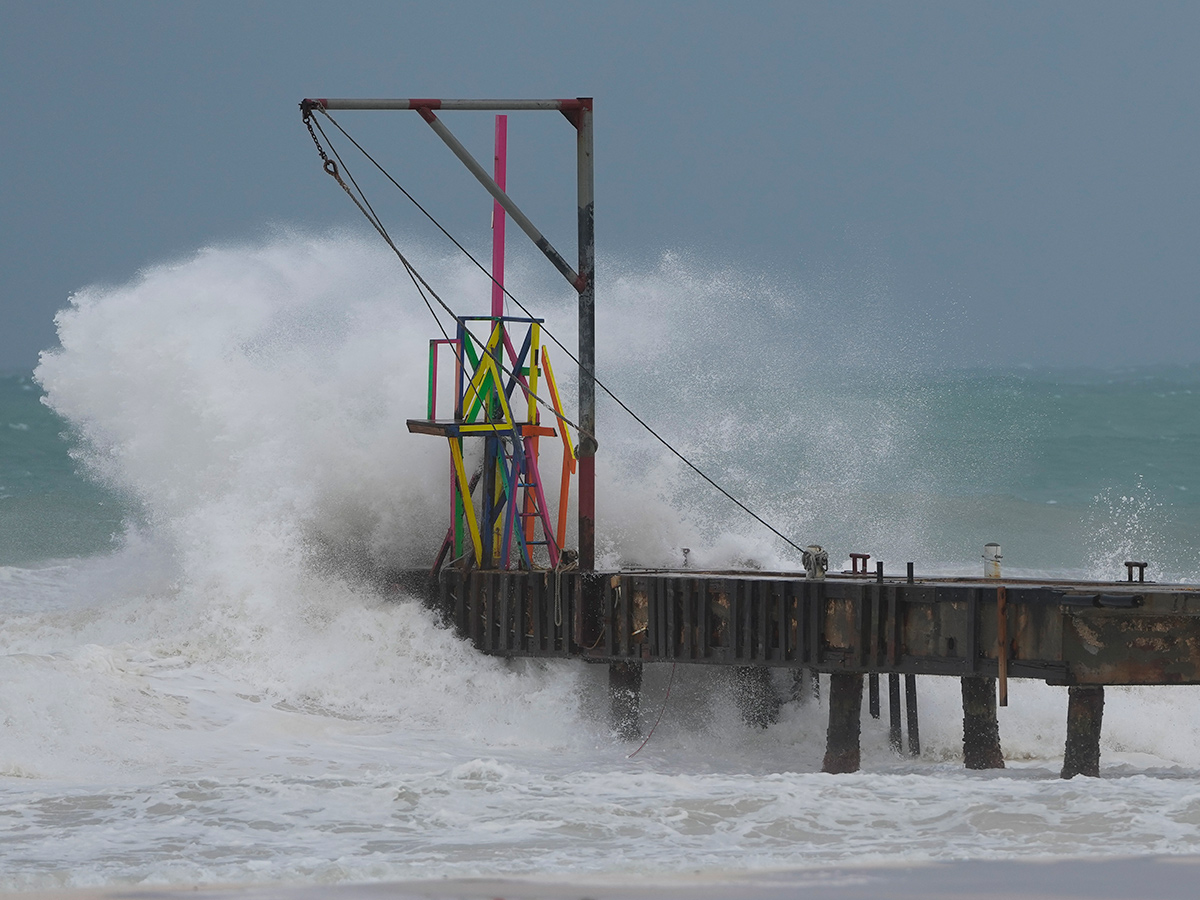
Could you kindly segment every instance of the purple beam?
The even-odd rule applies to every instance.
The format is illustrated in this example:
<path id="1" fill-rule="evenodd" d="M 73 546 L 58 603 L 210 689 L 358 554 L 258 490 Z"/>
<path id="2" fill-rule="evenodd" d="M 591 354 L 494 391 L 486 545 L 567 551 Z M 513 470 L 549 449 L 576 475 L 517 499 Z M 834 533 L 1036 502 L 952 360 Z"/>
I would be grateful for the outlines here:
<path id="1" fill-rule="evenodd" d="M 526 452 L 526 463 L 532 476 L 531 480 L 535 488 L 539 515 L 541 520 L 550 562 L 551 568 L 557 568 L 559 561 L 559 549 L 556 543 L 552 526 L 549 517 L 540 471 L 537 465 L 537 453 L 532 451 L 530 444 L 535 438 L 528 436 L 522 438 Z"/>

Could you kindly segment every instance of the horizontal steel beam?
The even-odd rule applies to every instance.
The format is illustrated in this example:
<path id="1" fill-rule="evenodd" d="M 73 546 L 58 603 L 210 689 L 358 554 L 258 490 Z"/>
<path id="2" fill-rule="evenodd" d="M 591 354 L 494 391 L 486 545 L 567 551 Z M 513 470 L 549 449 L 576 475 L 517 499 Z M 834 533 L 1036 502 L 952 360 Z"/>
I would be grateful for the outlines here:
<path id="1" fill-rule="evenodd" d="M 527 110 L 570 111 L 591 107 L 592 98 L 550 99 L 445 99 L 423 98 L 391 99 L 308 98 L 304 103 L 330 110 L 411 110 L 415 109 L 450 110 L 520 111 Z"/>

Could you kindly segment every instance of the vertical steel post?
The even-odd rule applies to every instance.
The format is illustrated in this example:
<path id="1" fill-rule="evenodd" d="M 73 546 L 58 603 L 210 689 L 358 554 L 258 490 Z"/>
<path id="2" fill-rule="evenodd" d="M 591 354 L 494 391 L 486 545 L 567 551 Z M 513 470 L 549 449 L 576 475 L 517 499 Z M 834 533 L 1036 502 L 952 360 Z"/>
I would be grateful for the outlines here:
<path id="1" fill-rule="evenodd" d="M 902 706 L 901 699 L 900 674 L 892 672 L 888 674 L 889 698 L 889 745 L 893 752 L 898 755 L 902 753 L 903 746 L 902 741 Z"/>
<path id="2" fill-rule="evenodd" d="M 500 530 L 499 510 L 494 507 L 502 491 L 503 477 L 498 470 L 505 465 L 502 439 L 491 433 L 484 438 L 489 451 L 486 455 L 492 462 L 487 467 L 488 478 L 485 482 L 485 493 L 493 507 L 496 525 L 488 527 L 490 551 L 485 551 L 486 567 L 491 568 L 507 564 L 509 534 Z M 493 278 L 490 307 L 492 316 L 498 318 L 491 323 L 493 328 L 503 329 L 503 323 L 497 319 L 503 315 L 503 269 L 504 211 L 498 200 L 494 200 L 493 213 Z M 494 170 L 496 183 L 502 191 L 506 186 L 506 117 L 497 115 L 496 120 L 494 154 Z M 503 334 L 492 353 L 498 368 L 503 358 Z M 493 407 L 487 410 L 488 418 L 494 422 L 499 412 L 498 404 L 493 400 Z M 506 496 L 505 508 L 510 508 L 511 498 Z M 515 487 L 510 485 L 509 490 L 515 492 Z"/>
<path id="3" fill-rule="evenodd" d="M 504 304 L 504 290 L 505 210 L 498 200 L 493 200 L 492 228 L 493 232 L 492 253 L 492 292 L 491 315 L 495 318 L 503 316 Z M 494 180 L 502 191 L 506 191 L 507 115 L 496 115 L 495 120 Z"/>
<path id="4" fill-rule="evenodd" d="M 578 516 L 579 542 L 579 568 L 584 571 L 595 570 L 595 455 L 597 444 L 594 436 L 596 428 L 595 405 L 595 318 L 594 270 L 595 256 L 594 221 L 593 111 L 591 98 L 581 98 L 582 104 L 577 113 L 577 179 L 578 201 L 578 273 L 581 285 L 579 292 L 578 354 L 580 363 L 579 386 L 580 437 L 578 458 L 579 486 Z"/>
<path id="5" fill-rule="evenodd" d="M 908 740 L 908 752 L 910 756 L 916 757 L 920 755 L 919 725 L 916 686 L 916 676 L 912 674 L 905 674 L 905 703 Z"/>
<path id="6" fill-rule="evenodd" d="M 1005 708 L 1008 704 L 1008 657 L 1009 653 L 1007 629 L 1007 603 L 1006 588 L 1003 584 L 997 588 L 997 632 L 998 638 L 997 645 L 998 679 L 998 705 Z"/>

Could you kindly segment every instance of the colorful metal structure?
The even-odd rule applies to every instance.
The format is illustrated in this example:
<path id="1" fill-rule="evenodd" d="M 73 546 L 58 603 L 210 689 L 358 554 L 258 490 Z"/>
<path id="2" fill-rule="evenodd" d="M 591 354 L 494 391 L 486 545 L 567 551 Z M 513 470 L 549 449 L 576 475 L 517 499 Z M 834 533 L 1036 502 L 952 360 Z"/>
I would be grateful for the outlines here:
<path id="1" fill-rule="evenodd" d="M 594 281 L 595 247 L 594 222 L 593 101 L 591 97 L 556 99 L 462 99 L 416 98 L 383 99 L 307 98 L 301 102 L 301 111 L 332 110 L 416 111 L 542 253 L 578 293 L 578 444 L 574 453 L 578 479 L 578 567 L 582 570 L 594 569 L 595 523 L 595 453 L 597 448 L 595 406 L 595 304 Z M 576 131 L 578 269 L 574 269 L 507 194 L 503 186 L 481 166 L 438 116 L 438 112 L 463 111 L 558 111 Z M 495 540 L 491 556 L 483 552 L 484 529 L 480 529 L 479 564 L 496 559 Z M 506 433 L 496 411 L 489 411 L 497 437 Z M 496 500 L 483 502 L 481 518 L 495 509 Z M 482 479 L 490 479 L 499 467 L 484 467 Z M 426 421 L 425 432 L 439 433 L 437 424 Z M 504 367 L 498 356 L 493 358 L 499 373 Z M 535 517 L 525 514 L 522 520 L 527 524 Z M 504 317 L 492 315 L 493 322 Z M 540 360 L 532 368 L 540 369 Z M 505 342 L 496 340 L 497 348 Z"/>
<path id="2" fill-rule="evenodd" d="M 429 385 L 427 419 L 408 419 L 409 431 L 446 437 L 451 454 L 450 525 L 438 560 L 451 559 L 489 569 L 542 567 L 535 548 L 544 547 L 548 568 L 559 568 L 566 532 L 570 480 L 576 469 L 576 459 L 550 360 L 540 340 L 541 320 L 506 316 L 458 317 L 455 338 L 430 340 Z M 561 437 L 562 459 L 557 514 L 550 508 L 539 465 L 540 437 Z M 452 367 L 452 412 L 445 418 L 438 417 L 439 372 Z M 467 478 L 466 440 L 483 439 L 480 478 Z M 552 407 L 554 427 L 542 425 L 538 391 L 545 391 Z M 449 361 L 439 354 L 448 349 Z"/>
<path id="3" fill-rule="evenodd" d="M 455 338 L 430 340 L 427 419 L 408 421 L 409 431 L 446 437 L 450 450 L 450 525 L 434 567 L 439 568 L 448 556 L 461 564 L 490 569 L 561 567 L 571 478 L 576 469 L 576 459 L 553 371 L 541 339 L 541 319 L 504 316 L 504 206 L 496 199 L 492 214 L 493 239 L 491 315 L 486 317 L 458 316 Z M 562 460 L 557 516 L 552 516 L 539 465 L 540 438 L 561 436 Z M 452 415 L 442 420 L 438 415 L 439 350 L 449 350 L 453 375 Z M 494 183 L 503 191 L 506 187 L 507 115 L 496 115 Z M 479 478 L 467 479 L 463 441 L 481 437 L 483 448 Z M 542 425 L 539 389 L 548 394 L 555 427 Z M 481 485 L 477 502 L 475 488 Z M 536 550 L 544 548 L 544 559 Z"/>

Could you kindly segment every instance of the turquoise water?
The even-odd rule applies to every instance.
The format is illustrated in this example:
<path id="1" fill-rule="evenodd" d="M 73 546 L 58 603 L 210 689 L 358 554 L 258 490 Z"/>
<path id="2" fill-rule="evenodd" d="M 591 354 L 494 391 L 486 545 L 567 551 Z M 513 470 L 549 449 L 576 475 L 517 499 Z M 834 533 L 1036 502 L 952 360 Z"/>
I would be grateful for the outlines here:
<path id="1" fill-rule="evenodd" d="M 1009 564 L 1024 569 L 1108 577 L 1104 569 L 1124 554 L 1150 560 L 1158 574 L 1176 580 L 1200 576 L 1200 366 L 1092 370 L 965 371 L 906 376 L 901 383 L 866 377 L 847 387 L 862 405 L 893 411 L 903 423 L 902 446 L 854 473 L 852 491 L 840 494 L 829 510 L 815 510 L 809 527 L 828 545 L 844 551 L 888 545 L 889 564 L 915 559 L 924 565 L 956 567 L 989 540 L 1002 541 Z M 78 433 L 42 402 L 43 391 L 30 374 L 0 376 L 0 565 L 15 565 L 108 552 L 138 509 L 133 499 L 97 483 L 72 452 L 83 444 Z M 721 482 L 745 489 L 751 474 L 790 497 L 787 471 L 804 470 L 810 489 L 819 479 L 824 454 L 809 446 L 810 453 L 789 459 L 741 448 L 696 454 L 705 469 Z M 730 530 L 755 535 L 755 529 L 714 494 L 692 500 Z M 680 492 L 704 495 L 705 487 L 683 483 Z"/>
<path id="2" fill-rule="evenodd" d="M 1102 580 L 1123 577 L 1125 559 L 1147 560 L 1154 578 L 1176 581 L 1200 579 L 1200 367 L 1149 367 L 1107 371 L 1064 371 L 1055 369 L 919 371 L 894 363 L 886 373 L 823 369 L 779 376 L 778 392 L 742 398 L 733 387 L 709 404 L 712 418 L 667 407 L 657 409 L 693 460 L 798 543 L 819 543 L 844 562 L 851 551 L 868 552 L 897 572 L 910 560 L 923 572 L 977 572 L 984 543 L 1000 542 L 1011 574 L 1072 576 Z M 676 539 L 719 542 L 718 532 L 742 536 L 744 559 L 777 566 L 764 546 L 790 561 L 788 551 L 697 480 L 675 467 L 665 493 L 675 509 L 692 511 L 699 536 Z M 609 442 L 609 451 L 637 460 L 638 452 L 662 454 L 631 438 Z M 788 398 L 785 406 L 762 404 L 761 397 Z M 613 412 L 607 420 L 621 426 L 621 416 Z"/>
<path id="3" fill-rule="evenodd" d="M 781 496 L 796 500 L 796 485 L 831 498 L 827 509 L 813 509 L 807 525 L 824 544 L 848 552 L 883 542 L 893 562 L 914 558 L 927 565 L 954 565 L 988 540 L 1002 541 L 1010 563 L 1025 569 L 1106 575 L 1101 568 L 1123 552 L 1151 560 L 1158 572 L 1174 580 L 1200 576 L 1200 366 L 1150 366 L 1115 370 L 985 370 L 904 374 L 901 379 L 859 375 L 838 384 L 856 407 L 833 410 L 841 447 L 858 430 L 867 444 L 882 410 L 893 432 L 889 448 L 840 473 L 845 491 L 821 483 L 830 451 L 820 440 L 829 422 L 812 429 L 798 423 L 792 442 L 776 433 L 768 440 L 749 427 L 740 443 L 687 449 L 709 474 L 745 496 L 758 497 L 787 534 L 787 514 Z M 0 565 L 18 565 L 108 551 L 138 507 L 128 494 L 99 485 L 72 452 L 86 446 L 78 431 L 42 403 L 43 392 L 31 374 L 0 376 Z M 757 530 L 700 483 L 682 478 L 674 489 L 730 529 L 754 535 Z M 637 428 L 612 411 L 613 426 L 637 437 Z M 718 411 L 751 416 L 732 404 Z"/>
<path id="4" fill-rule="evenodd" d="M 1009 565 L 1040 571 L 1067 571 L 1099 579 L 1119 576 L 1125 558 L 1150 560 L 1157 578 L 1195 579 L 1200 572 L 1197 544 L 1200 537 L 1200 367 L 1140 367 L 1116 371 L 972 371 L 910 379 L 901 392 L 883 390 L 885 396 L 916 411 L 899 471 L 887 466 L 872 489 L 897 495 L 897 508 L 919 496 L 925 505 L 912 523 L 916 540 L 908 542 L 908 551 L 932 560 L 952 561 L 992 539 L 1003 544 Z M 889 491 L 888 483 L 917 485 L 914 492 Z"/>
<path id="5" fill-rule="evenodd" d="M 121 534 L 129 508 L 113 493 L 81 474 L 79 465 L 69 455 L 72 444 L 68 425 L 41 402 L 42 392 L 30 374 L 0 376 L 0 566 L 26 565 L 48 560 L 90 555 L 112 549 L 114 536 Z"/>

